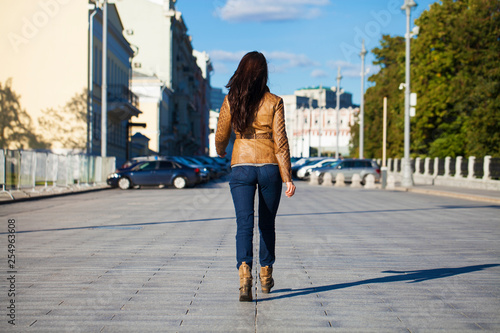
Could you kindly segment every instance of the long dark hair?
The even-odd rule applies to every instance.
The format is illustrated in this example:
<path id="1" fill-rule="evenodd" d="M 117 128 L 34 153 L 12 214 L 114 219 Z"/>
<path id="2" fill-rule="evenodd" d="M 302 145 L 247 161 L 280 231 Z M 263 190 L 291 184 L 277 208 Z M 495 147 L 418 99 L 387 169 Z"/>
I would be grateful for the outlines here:
<path id="1" fill-rule="evenodd" d="M 265 93 L 270 91 L 267 85 L 268 77 L 268 69 L 266 59 L 262 53 L 255 51 L 246 54 L 241 60 L 237 69 L 226 86 L 229 90 L 228 97 L 231 113 L 231 121 L 235 131 L 242 133 L 250 126 L 253 121 L 261 100 Z"/>

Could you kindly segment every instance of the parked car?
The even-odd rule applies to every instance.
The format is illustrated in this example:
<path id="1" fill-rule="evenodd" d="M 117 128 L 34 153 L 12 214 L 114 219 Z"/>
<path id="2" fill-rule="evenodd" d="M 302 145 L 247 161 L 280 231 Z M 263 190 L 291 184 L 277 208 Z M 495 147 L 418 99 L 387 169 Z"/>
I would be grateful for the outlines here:
<path id="1" fill-rule="evenodd" d="M 140 162 L 128 169 L 118 170 L 107 177 L 107 184 L 114 187 L 119 187 L 122 189 L 128 189 L 134 186 L 160 186 L 158 185 L 168 186 L 172 185 L 177 188 L 183 188 L 195 185 L 200 182 L 200 169 L 191 167 L 175 161 L 162 159 L 155 161 L 144 161 Z"/>
<path id="2" fill-rule="evenodd" d="M 203 156 L 182 156 L 186 159 L 193 162 L 195 164 L 202 166 L 208 170 L 209 172 L 209 178 L 212 179 L 218 178 L 221 171 L 218 165 L 214 165 L 212 161 L 208 161 L 204 159 L 203 160 Z"/>
<path id="3" fill-rule="evenodd" d="M 205 162 L 208 166 L 214 170 L 217 178 L 227 173 L 226 167 L 216 162 L 216 160 L 210 157 L 206 156 L 196 156 L 197 159 L 203 161 L 201 162 Z"/>
<path id="4" fill-rule="evenodd" d="M 297 171 L 301 168 L 305 166 L 313 164 L 325 158 L 323 157 L 309 157 L 305 158 L 302 158 L 292 164 L 291 168 L 292 170 L 292 177 L 297 177 Z"/>
<path id="5" fill-rule="evenodd" d="M 193 161 L 189 159 L 185 156 L 172 156 L 171 159 L 181 164 L 194 168 L 198 168 L 200 171 L 200 177 L 202 182 L 207 182 L 210 178 L 210 170 L 205 166 Z"/>
<path id="6" fill-rule="evenodd" d="M 345 159 L 330 167 L 325 167 L 318 169 L 314 171 L 318 178 L 319 183 L 322 184 L 324 173 L 329 172 L 332 176 L 332 182 L 335 182 L 336 174 L 343 173 L 346 182 L 351 182 L 353 174 L 359 174 L 362 184 L 366 184 L 366 178 L 370 173 L 375 177 L 375 181 L 378 182 L 380 179 L 380 168 L 376 162 L 372 160 L 368 159 Z"/>
<path id="7" fill-rule="evenodd" d="M 328 158 L 324 158 L 326 159 L 318 160 L 314 160 L 315 163 L 304 166 L 303 166 L 297 170 L 297 178 L 302 179 L 310 178 L 309 177 L 310 175 L 312 170 L 315 169 L 320 168 L 324 166 L 331 166 L 335 164 L 336 164 L 337 160 L 336 159 Z"/>

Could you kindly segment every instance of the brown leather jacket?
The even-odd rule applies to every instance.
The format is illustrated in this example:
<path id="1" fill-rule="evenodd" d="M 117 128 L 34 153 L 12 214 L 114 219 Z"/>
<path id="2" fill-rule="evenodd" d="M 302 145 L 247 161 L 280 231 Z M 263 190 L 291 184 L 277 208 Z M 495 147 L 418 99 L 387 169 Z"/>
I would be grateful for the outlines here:
<path id="1" fill-rule="evenodd" d="M 283 182 L 292 182 L 289 146 L 285 126 L 285 120 L 283 100 L 280 97 L 270 93 L 265 93 L 256 116 L 251 126 L 243 133 L 236 132 L 236 139 L 234 145 L 232 154 L 231 165 L 246 163 L 259 164 L 274 163 L 278 164 L 281 176 Z M 227 95 L 220 110 L 220 112 L 215 139 L 217 154 L 223 155 L 228 144 L 231 132 L 231 114 Z"/>

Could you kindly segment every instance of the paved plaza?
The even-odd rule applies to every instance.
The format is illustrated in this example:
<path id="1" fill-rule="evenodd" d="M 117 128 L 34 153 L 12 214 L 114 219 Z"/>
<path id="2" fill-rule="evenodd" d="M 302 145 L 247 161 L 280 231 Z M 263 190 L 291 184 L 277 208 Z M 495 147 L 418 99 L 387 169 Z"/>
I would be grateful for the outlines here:
<path id="1" fill-rule="evenodd" d="M 1 264 L 0 301 L 2 310 L 0 332 L 368 332 L 445 332 L 500 331 L 500 204 L 408 192 L 313 186 L 298 182 L 296 195 L 290 199 L 283 196 L 277 220 L 277 260 L 274 267 L 275 286 L 270 294 L 262 294 L 256 276 L 258 265 L 256 244 L 254 270 L 254 302 L 242 303 L 238 301 L 238 275 L 235 265 L 235 226 L 234 211 L 227 182 L 215 182 L 196 188 L 179 190 L 171 189 L 109 190 L 0 205 L 0 214 L 3 219 L 0 237 Z M 8 220 L 15 229 L 15 265 L 8 267 L 9 243 Z M 15 325 L 9 324 L 9 314 L 14 313 Z M 8 309 L 13 299 L 15 310 Z"/>

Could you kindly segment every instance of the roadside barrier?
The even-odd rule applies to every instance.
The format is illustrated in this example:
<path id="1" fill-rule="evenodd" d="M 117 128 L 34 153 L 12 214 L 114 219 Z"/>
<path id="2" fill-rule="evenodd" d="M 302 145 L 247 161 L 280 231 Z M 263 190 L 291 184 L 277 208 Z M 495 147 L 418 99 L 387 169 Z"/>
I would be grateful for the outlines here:
<path id="1" fill-rule="evenodd" d="M 332 174 L 328 172 L 326 172 L 323 177 L 323 180 L 322 185 L 325 186 L 333 186 L 332 178 Z"/>
<path id="2" fill-rule="evenodd" d="M 355 174 L 352 176 L 351 183 L 351 188 L 358 188 L 362 187 L 361 182 L 361 178 L 359 174 Z"/>
<path id="3" fill-rule="evenodd" d="M 48 152 L 41 152 L 25 150 L 0 150 L 0 184 L 2 192 L 23 191 L 48 191 L 56 189 L 84 186 L 93 186 L 106 184 L 107 175 L 114 171 L 116 162 L 114 157 L 107 157 L 93 156 L 82 154 L 60 155 Z M 8 194 L 12 197 L 12 193 Z"/>
<path id="4" fill-rule="evenodd" d="M 335 187 L 345 187 L 345 177 L 343 173 L 339 173 L 336 175 L 335 182 Z"/>

